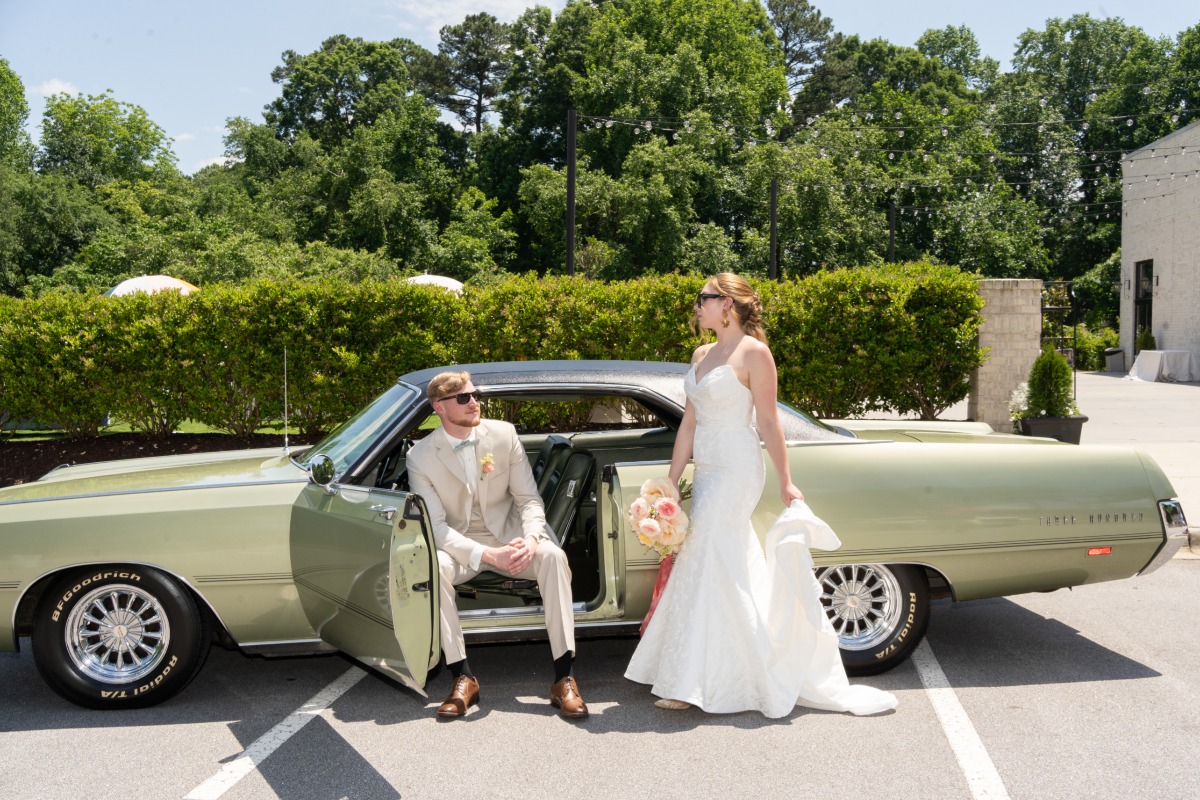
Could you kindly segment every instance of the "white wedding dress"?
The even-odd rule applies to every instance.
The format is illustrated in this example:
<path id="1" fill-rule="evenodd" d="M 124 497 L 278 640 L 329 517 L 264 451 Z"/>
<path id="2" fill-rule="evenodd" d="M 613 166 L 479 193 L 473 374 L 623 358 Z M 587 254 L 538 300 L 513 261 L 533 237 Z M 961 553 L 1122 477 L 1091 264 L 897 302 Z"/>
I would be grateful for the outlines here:
<path id="1" fill-rule="evenodd" d="M 690 530 L 676 558 L 661 598 L 627 669 L 626 678 L 649 685 L 657 696 L 685 701 L 708 712 L 725 713 L 756 710 L 771 718 L 787 716 L 797 704 L 823 710 L 871 714 L 893 709 L 897 703 L 895 695 L 865 686 L 850 686 L 839 656 L 836 635 L 821 606 L 809 545 L 833 550 L 840 546 L 832 532 L 799 501 L 786 511 L 768 534 L 766 556 L 751 525 L 751 515 L 763 492 L 765 469 L 760 441 L 752 423 L 753 405 L 750 392 L 728 365 L 721 365 L 696 382 L 694 369 L 685 377 L 685 390 L 698 415 L 693 447 L 694 475 Z"/>

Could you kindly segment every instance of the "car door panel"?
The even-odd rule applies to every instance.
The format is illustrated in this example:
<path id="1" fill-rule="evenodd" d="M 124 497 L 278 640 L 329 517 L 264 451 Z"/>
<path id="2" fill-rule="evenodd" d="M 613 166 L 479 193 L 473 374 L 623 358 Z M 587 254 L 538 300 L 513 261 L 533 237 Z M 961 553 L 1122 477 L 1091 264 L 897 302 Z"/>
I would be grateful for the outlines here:
<path id="1" fill-rule="evenodd" d="M 306 616 L 322 640 L 421 693 L 427 672 L 437 661 L 440 648 L 437 601 L 438 568 L 431 528 L 422 501 L 410 493 L 355 486 L 336 486 L 326 489 L 310 483 L 294 507 L 291 536 L 292 573 Z"/>

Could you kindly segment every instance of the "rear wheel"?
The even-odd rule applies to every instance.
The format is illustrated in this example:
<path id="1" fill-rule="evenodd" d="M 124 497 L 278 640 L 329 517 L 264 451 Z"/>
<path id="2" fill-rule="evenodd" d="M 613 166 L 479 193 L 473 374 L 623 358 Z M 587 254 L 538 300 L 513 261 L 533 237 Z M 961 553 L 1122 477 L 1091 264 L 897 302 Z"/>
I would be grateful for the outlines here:
<path id="1" fill-rule="evenodd" d="M 48 685 L 66 699 L 84 707 L 106 709 L 143 707 L 157 704 L 174 695 L 191 681 L 209 654 L 209 627 L 191 595 L 168 577 L 153 569 L 125 566 L 107 566 L 69 574 L 53 585 L 38 608 L 31 642 L 36 666 Z"/>
<path id="2" fill-rule="evenodd" d="M 815 573 L 821 588 L 821 601 L 838 637 L 843 663 L 848 674 L 862 676 L 888 671 L 906 660 L 925 634 L 929 617 L 929 594 L 927 581 L 921 568 L 906 565 L 858 564 L 819 568 Z"/>

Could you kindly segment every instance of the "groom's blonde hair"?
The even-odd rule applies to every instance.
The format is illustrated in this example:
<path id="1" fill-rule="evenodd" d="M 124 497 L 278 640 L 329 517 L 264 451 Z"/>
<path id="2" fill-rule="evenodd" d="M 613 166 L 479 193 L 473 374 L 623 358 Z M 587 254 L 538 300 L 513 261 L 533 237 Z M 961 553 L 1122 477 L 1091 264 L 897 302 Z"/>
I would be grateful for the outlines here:
<path id="1" fill-rule="evenodd" d="M 431 403 L 447 396 L 457 394 L 471 379 L 471 375 L 465 371 L 448 371 L 437 374 L 427 385 L 427 396 Z"/>

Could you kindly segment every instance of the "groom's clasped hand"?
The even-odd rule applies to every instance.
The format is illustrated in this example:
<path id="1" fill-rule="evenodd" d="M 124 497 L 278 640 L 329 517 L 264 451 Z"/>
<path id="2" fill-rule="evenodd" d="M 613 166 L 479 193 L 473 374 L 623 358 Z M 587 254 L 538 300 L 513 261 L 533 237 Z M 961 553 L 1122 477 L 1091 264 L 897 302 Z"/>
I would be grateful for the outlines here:
<path id="1" fill-rule="evenodd" d="M 530 565 L 537 550 L 537 545 L 534 540 L 520 538 L 512 541 L 503 547 L 491 548 L 489 554 L 485 556 L 484 561 L 496 571 L 515 576 L 526 569 Z"/>

